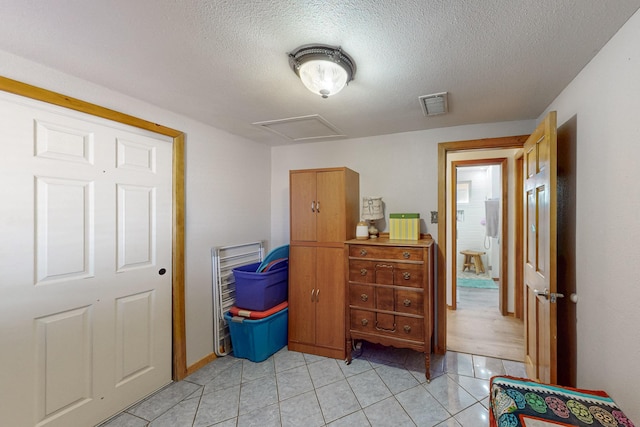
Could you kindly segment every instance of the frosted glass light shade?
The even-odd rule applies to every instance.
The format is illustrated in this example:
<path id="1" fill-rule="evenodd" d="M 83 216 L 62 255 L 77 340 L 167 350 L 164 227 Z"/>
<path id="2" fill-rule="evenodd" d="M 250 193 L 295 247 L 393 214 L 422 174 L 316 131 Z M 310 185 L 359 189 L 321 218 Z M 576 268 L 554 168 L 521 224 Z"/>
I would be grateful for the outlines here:
<path id="1" fill-rule="evenodd" d="M 299 75 L 302 82 L 311 92 L 318 94 L 325 98 L 340 92 L 347 83 L 348 75 L 345 69 L 340 65 L 331 61 L 330 60 L 311 60 L 300 65 L 299 71 Z"/>
<path id="2" fill-rule="evenodd" d="M 292 52 L 288 53 L 289 59 L 289 63 L 292 69 L 299 77 L 305 86 L 312 92 L 326 98 L 340 92 L 344 86 L 353 80 L 356 71 L 356 67 L 355 63 L 351 57 L 339 47 L 320 44 L 313 44 L 301 46 Z"/>

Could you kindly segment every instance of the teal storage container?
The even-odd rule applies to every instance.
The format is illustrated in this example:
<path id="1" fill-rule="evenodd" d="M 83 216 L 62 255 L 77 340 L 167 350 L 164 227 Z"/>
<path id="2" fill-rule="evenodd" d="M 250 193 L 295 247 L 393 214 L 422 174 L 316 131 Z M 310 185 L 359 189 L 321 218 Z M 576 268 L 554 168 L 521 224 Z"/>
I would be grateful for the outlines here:
<path id="1" fill-rule="evenodd" d="M 249 359 L 254 362 L 262 362 L 282 348 L 287 345 L 288 319 L 288 307 L 265 318 L 257 320 L 253 320 L 241 317 L 233 317 L 229 312 L 225 313 L 224 317 L 229 327 L 233 352 L 234 357 Z"/>

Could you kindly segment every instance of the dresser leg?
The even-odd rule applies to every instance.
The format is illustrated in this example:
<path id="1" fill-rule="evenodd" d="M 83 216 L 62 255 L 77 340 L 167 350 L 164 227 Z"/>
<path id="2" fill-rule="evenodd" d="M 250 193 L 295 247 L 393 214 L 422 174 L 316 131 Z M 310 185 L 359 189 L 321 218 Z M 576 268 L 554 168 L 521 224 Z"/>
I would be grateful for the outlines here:
<path id="1" fill-rule="evenodd" d="M 346 356 L 345 363 L 348 365 L 350 365 L 352 361 L 352 341 L 350 337 L 346 339 Z"/>
<path id="2" fill-rule="evenodd" d="M 425 375 L 427 383 L 430 383 L 431 376 L 430 373 L 430 353 L 425 353 Z"/>

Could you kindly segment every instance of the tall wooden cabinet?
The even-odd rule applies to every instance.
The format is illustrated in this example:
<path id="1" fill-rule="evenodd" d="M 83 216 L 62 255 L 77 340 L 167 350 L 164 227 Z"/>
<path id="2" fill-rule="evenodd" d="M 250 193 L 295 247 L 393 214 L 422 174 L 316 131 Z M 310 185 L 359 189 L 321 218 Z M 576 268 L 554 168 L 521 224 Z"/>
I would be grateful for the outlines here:
<path id="1" fill-rule="evenodd" d="M 290 170 L 290 236 L 289 263 L 289 322 L 288 345 L 289 349 L 323 356 L 344 359 L 346 354 L 345 345 L 345 318 L 344 241 L 354 238 L 359 215 L 359 174 L 349 169 L 343 167 L 337 168 L 298 170 Z"/>

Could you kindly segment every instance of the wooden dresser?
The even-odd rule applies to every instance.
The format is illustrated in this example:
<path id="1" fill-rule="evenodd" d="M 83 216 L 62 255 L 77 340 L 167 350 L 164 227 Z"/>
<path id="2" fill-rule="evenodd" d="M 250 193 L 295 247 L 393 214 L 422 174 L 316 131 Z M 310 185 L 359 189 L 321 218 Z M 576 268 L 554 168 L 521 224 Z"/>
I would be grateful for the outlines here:
<path id="1" fill-rule="evenodd" d="M 434 283 L 433 262 L 434 242 L 428 234 L 426 238 L 417 241 L 393 240 L 382 238 L 367 240 L 350 240 L 345 243 L 346 280 L 347 286 L 346 335 L 347 363 L 351 363 L 351 350 L 354 341 L 361 340 L 401 348 L 407 348 L 425 353 L 426 380 L 430 382 L 430 364 L 431 342 L 433 331 L 433 295 Z"/>

